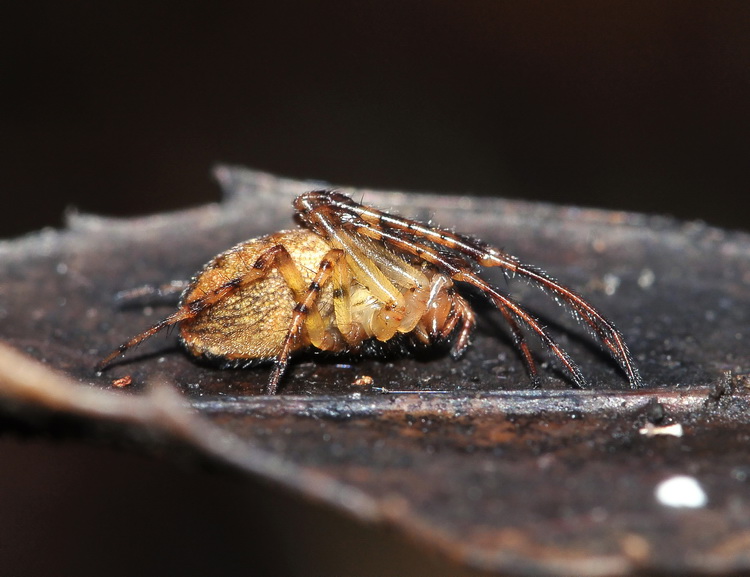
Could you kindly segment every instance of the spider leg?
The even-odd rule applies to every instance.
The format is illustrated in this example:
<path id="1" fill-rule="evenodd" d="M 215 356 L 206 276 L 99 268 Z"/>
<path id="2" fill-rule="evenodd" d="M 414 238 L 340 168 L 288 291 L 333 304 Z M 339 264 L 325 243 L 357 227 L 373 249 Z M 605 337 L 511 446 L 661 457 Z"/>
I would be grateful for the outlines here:
<path id="1" fill-rule="evenodd" d="M 536 318 L 515 301 L 499 292 L 471 270 L 469 266 L 461 267 L 455 261 L 445 259 L 440 253 L 429 246 L 397 235 L 384 229 L 379 229 L 365 224 L 350 222 L 347 226 L 368 237 L 385 242 L 398 249 L 414 255 L 446 271 L 455 280 L 468 283 L 479 289 L 490 298 L 508 320 L 514 339 L 522 354 L 523 359 L 532 377 L 535 378 L 537 374 L 536 366 L 527 343 L 520 329 L 519 322 L 529 327 L 560 361 L 579 387 L 585 388 L 587 383 L 579 367 L 564 350 L 554 340 Z"/>
<path id="2" fill-rule="evenodd" d="M 519 324 L 509 310 L 503 307 L 499 307 L 502 313 L 506 322 L 510 328 L 514 344 L 521 353 L 521 357 L 534 385 L 539 385 L 539 376 L 537 366 L 532 354 L 529 346 Z M 585 382 L 581 383 L 576 380 L 576 383 L 584 389 Z M 579 371 L 576 365 L 574 373 Z"/>
<path id="3" fill-rule="evenodd" d="M 572 310 L 574 316 L 582 320 L 599 339 L 624 371 L 632 387 L 637 388 L 642 385 L 642 380 L 622 335 L 617 328 L 592 305 L 575 292 L 561 284 L 546 273 L 530 265 L 521 263 L 516 259 L 508 255 L 499 255 L 491 258 L 499 264 L 492 265 L 509 270 L 526 278 L 534 284 L 560 297 L 565 304 Z M 514 265 L 516 268 L 507 268 Z"/>
<path id="4" fill-rule="evenodd" d="M 302 302 L 308 291 L 308 287 L 287 249 L 282 245 L 277 245 L 270 250 L 275 250 L 274 257 L 276 267 L 293 293 L 296 303 Z M 329 350 L 335 346 L 330 335 L 326 330 L 325 324 L 321 316 L 316 303 L 311 303 L 305 322 L 305 326 L 311 343 L 317 348 L 324 350 Z"/>
<path id="5" fill-rule="evenodd" d="M 537 286 L 559 298 L 573 313 L 575 317 L 583 321 L 603 344 L 625 373 L 632 387 L 637 388 L 642 385 L 642 380 L 622 335 L 596 308 L 575 292 L 561 284 L 546 273 L 535 267 L 522 263 L 515 257 L 481 242 L 435 227 L 428 226 L 418 222 L 394 216 L 356 203 L 344 195 L 337 193 L 328 193 L 327 197 L 315 199 L 329 205 L 349 217 L 339 217 L 343 225 L 358 226 L 351 216 L 357 217 L 369 225 L 379 230 L 388 229 L 401 231 L 413 238 L 417 237 L 467 256 L 482 266 L 491 267 L 499 267 L 513 274 L 517 274 L 524 277 Z"/>
<path id="6" fill-rule="evenodd" d="M 303 297 L 297 302 L 281 351 L 274 360 L 274 367 L 267 386 L 267 394 L 272 395 L 276 394 L 279 382 L 288 365 L 289 359 L 294 347 L 294 342 L 298 338 L 307 318 L 315 307 L 322 288 L 330 279 L 345 253 L 339 249 L 331 249 L 324 257 L 320 263 L 317 273 L 309 285 Z"/>
<path id="7" fill-rule="evenodd" d="M 193 318 L 238 290 L 265 277 L 272 269 L 277 268 L 294 293 L 298 303 L 305 293 L 305 284 L 286 248 L 281 245 L 275 245 L 262 253 L 244 274 L 225 281 L 221 285 L 197 298 L 185 303 L 176 311 L 161 321 L 122 344 L 96 365 L 96 371 L 102 371 L 117 357 L 166 328 Z M 320 340 L 322 339 L 323 322 L 316 306 L 308 314 L 309 323 L 308 330 Z"/>

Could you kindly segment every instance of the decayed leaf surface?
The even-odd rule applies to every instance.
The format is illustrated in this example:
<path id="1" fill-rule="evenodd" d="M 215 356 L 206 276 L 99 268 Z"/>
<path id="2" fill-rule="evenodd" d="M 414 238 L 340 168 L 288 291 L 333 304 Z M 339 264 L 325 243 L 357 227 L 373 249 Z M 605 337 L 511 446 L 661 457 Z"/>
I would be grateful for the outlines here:
<path id="1" fill-rule="evenodd" d="M 541 316 L 592 381 L 592 390 L 575 390 L 553 366 L 545 366 L 543 387 L 533 390 L 498 316 L 476 298 L 482 321 L 468 354 L 457 363 L 441 352 L 416 358 L 363 359 L 303 357 L 293 364 L 276 398 L 263 395 L 268 369 L 222 370 L 193 362 L 177 347 L 174 335 L 155 337 L 101 375 L 92 368 L 112 348 L 169 313 L 172 307 L 160 304 L 122 308 L 113 297 L 123 289 L 190 278 L 208 259 L 239 241 L 293 226 L 291 199 L 312 185 L 225 166 L 216 173 L 227 195 L 223 203 L 178 213 L 131 220 L 72 215 L 66 231 L 46 231 L 0 245 L 0 336 L 12 348 L 0 347 L 0 387 L 3 411 L 16 423 L 39 422 L 40 415 L 65 413 L 93 423 L 117 425 L 112 434 L 182 444 L 375 522 L 385 522 L 467 564 L 506 574 L 618 575 L 660 570 L 706 573 L 750 569 L 750 469 L 746 447 L 750 434 L 746 388 L 750 263 L 750 237 L 663 218 L 488 199 L 348 191 L 367 203 L 470 233 L 538 265 L 588 297 L 623 331 L 648 387 L 632 392 L 621 374 L 580 328 L 543 294 L 513 279 L 487 275 Z M 693 478 L 708 501 L 695 507 L 673 507 L 656 493 L 661 483 L 676 474 Z M 112 383 L 124 377 L 133 383 L 119 390 Z"/>

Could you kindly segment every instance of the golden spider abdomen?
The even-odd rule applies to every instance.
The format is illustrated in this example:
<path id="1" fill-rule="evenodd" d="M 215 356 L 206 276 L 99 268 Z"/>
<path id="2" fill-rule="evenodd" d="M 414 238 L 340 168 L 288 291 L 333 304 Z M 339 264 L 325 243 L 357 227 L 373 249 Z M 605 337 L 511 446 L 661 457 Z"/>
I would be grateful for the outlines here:
<path id="1" fill-rule="evenodd" d="M 289 265 L 280 260 L 255 280 L 228 293 L 211 306 L 200 311 L 195 317 L 182 321 L 179 326 L 181 339 L 188 351 L 195 356 L 223 360 L 231 364 L 246 364 L 250 362 L 276 358 L 282 349 L 297 301 L 292 288 L 278 268 Z M 280 232 L 244 242 L 215 257 L 194 278 L 182 297 L 181 305 L 188 305 L 213 293 L 234 279 L 251 277 L 259 258 L 276 247 L 284 247 L 305 287 L 311 282 L 322 260 L 332 247 L 322 238 L 307 229 Z M 317 305 L 323 319 L 332 319 L 332 289 L 329 285 L 322 288 Z M 294 349 L 304 348 L 311 343 L 304 331 L 294 343 Z"/>

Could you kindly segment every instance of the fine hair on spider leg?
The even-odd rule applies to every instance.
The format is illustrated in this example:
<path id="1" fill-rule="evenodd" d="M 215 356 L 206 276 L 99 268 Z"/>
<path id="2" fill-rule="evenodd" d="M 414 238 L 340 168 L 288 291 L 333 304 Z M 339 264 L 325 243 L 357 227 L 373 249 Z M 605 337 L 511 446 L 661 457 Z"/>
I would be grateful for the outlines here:
<path id="1" fill-rule="evenodd" d="M 179 327 L 181 342 L 192 356 L 220 361 L 224 366 L 246 366 L 265 360 L 274 363 L 267 390 L 274 394 L 294 352 L 308 347 L 335 353 L 358 352 L 371 343 L 398 342 L 401 337 L 430 346 L 453 338 L 452 357 L 458 358 L 468 345 L 477 317 L 466 299 L 459 294 L 457 282 L 475 287 L 500 311 L 532 380 L 538 381 L 539 372 L 524 331 L 534 333 L 579 388 L 588 384 L 581 370 L 541 323 L 519 303 L 487 282 L 477 273 L 478 267 L 497 267 L 507 275 L 519 276 L 547 293 L 588 329 L 619 365 L 634 389 L 643 383 L 620 331 L 589 302 L 539 269 L 485 243 L 440 228 L 389 214 L 355 202 L 337 191 L 306 192 L 293 201 L 302 228 L 275 233 L 243 242 L 211 259 L 184 289 L 176 312 L 119 346 L 96 366 L 101 370 L 123 353 L 167 327 Z"/>

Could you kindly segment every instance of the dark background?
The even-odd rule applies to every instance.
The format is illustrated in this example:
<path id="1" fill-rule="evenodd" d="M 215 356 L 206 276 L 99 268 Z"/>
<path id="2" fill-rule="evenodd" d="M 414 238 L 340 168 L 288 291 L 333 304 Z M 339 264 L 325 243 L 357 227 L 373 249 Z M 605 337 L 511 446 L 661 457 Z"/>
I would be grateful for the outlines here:
<path id="1" fill-rule="evenodd" d="M 0 238 L 60 224 L 65 207 L 117 215 L 141 214 L 204 203 L 220 198 L 209 169 L 217 162 L 238 163 L 284 175 L 371 187 L 484 194 L 668 214 L 747 230 L 750 111 L 750 3 L 744 2 L 535 2 L 457 1 L 271 2 L 111 2 L 106 1 L 18 2 L 0 13 L 0 199 Z M 19 443 L 6 437 L 0 445 L 0 563 L 9 574 L 167 574 L 171 570 L 206 575 L 212 566 L 226 573 L 281 575 L 389 574 L 438 575 L 436 561 L 394 535 L 383 535 L 262 486 L 109 451 L 66 444 Z"/>
<path id="2" fill-rule="evenodd" d="M 216 162 L 237 163 L 290 176 L 372 187 L 485 194 L 669 214 L 735 228 L 746 228 L 750 121 L 750 5 L 746 2 L 614 2 L 376 1 L 353 2 L 277 0 L 271 3 L 190 1 L 110 2 L 68 0 L 16 3 L 0 17 L 2 99 L 0 172 L 4 210 L 0 215 L 0 238 L 59 223 L 65 206 L 115 215 L 137 214 L 202 203 L 219 198 L 208 172 Z"/>

